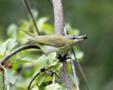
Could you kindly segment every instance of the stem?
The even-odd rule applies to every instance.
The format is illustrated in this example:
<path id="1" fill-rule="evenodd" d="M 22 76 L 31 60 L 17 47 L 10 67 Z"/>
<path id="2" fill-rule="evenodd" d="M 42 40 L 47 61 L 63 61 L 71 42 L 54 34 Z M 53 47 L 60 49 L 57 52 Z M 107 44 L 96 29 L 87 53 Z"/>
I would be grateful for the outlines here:
<path id="1" fill-rule="evenodd" d="M 83 70 L 81 65 L 78 61 L 76 57 L 76 52 L 75 54 L 74 48 L 72 48 L 72 52 L 74 56 L 75 60 L 73 62 L 75 67 L 77 65 L 83 78 L 87 88 L 87 90 L 90 90 L 88 83 L 87 78 Z"/>
<path id="2" fill-rule="evenodd" d="M 55 24 L 54 22 L 55 26 L 55 33 L 59 35 L 65 35 L 64 30 L 64 22 L 63 9 L 62 2 L 61 1 L 63 0 L 52 0 L 53 7 L 54 11 L 54 16 L 55 22 L 54 20 Z M 73 85 L 68 74 L 66 69 L 67 65 L 66 60 L 63 60 L 62 64 L 63 62 L 63 68 L 62 66 L 60 73 L 61 71 L 61 78 L 63 81 L 63 82 L 65 85 L 67 89 L 68 90 L 72 90 Z M 60 61 L 62 61 L 62 59 L 61 57 Z"/>
<path id="3" fill-rule="evenodd" d="M 73 85 L 68 74 L 66 69 L 67 65 L 66 60 L 65 62 L 64 60 L 63 65 L 61 69 L 61 77 L 65 86 L 67 89 L 68 90 L 72 90 Z"/>
<path id="4" fill-rule="evenodd" d="M 51 76 L 56 75 L 59 79 L 59 77 L 56 73 L 51 70 L 48 70 L 52 68 L 52 66 L 48 67 L 46 70 L 46 68 L 42 68 L 38 73 L 35 74 L 37 75 L 34 75 L 30 82 L 28 86 L 28 90 L 30 90 L 32 84 L 35 79 L 43 72 L 45 72 L 46 74 L 47 71 L 51 73 L 50 76 L 53 75 Z"/>
<path id="5" fill-rule="evenodd" d="M 40 74 L 42 72 L 38 72 L 32 79 L 29 84 L 28 86 L 28 90 L 30 90 L 32 84 L 36 77 L 37 78 Z"/>
<path id="6" fill-rule="evenodd" d="M 76 73 L 74 61 L 72 63 L 72 69 L 74 78 L 76 82 L 76 89 L 79 90 L 80 90 L 79 87 L 79 79 Z"/>
<path id="7" fill-rule="evenodd" d="M 10 90 L 10 85 L 8 77 L 7 69 L 3 66 L 0 64 L 0 66 L 3 70 L 3 90 L 5 90 L 5 84 L 6 86 L 6 90 Z"/>
<path id="8" fill-rule="evenodd" d="M 27 1 L 28 0 L 24 0 L 25 5 L 27 10 L 28 10 L 28 14 L 29 13 L 31 17 L 36 30 L 37 34 L 40 35 L 40 33 L 36 23 L 36 21 L 31 10 L 31 8 Z"/>
<path id="9" fill-rule="evenodd" d="M 10 59 L 8 58 L 10 58 L 19 52 L 20 52 L 27 49 L 34 49 L 32 48 L 37 49 L 41 49 L 36 45 L 32 45 L 34 44 L 30 45 L 27 45 L 21 46 L 13 51 L 11 52 L 3 58 L 0 62 L 0 63 L 2 66 L 4 62 L 8 60 Z"/>
<path id="10" fill-rule="evenodd" d="M 4 71 L 2 71 L 3 83 L 3 90 L 5 90 L 5 80 L 4 75 Z M 1 65 L 0 64 L 0 66 L 1 66 Z"/>

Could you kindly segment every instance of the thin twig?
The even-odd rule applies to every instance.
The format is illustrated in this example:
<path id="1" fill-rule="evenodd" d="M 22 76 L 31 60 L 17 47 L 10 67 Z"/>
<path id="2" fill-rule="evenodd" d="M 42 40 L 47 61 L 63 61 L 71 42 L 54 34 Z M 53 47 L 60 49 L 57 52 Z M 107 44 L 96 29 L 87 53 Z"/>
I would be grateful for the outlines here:
<path id="1" fill-rule="evenodd" d="M 28 90 L 30 90 L 31 86 L 33 82 L 42 72 L 46 72 L 49 71 L 51 73 L 50 76 L 56 75 L 59 79 L 59 76 L 56 74 L 58 73 L 56 73 L 51 70 L 48 70 L 52 68 L 53 67 L 50 67 L 46 69 L 44 68 L 40 70 L 41 71 L 35 74 L 37 75 L 34 75 L 34 76 L 31 80 L 28 86 Z"/>
<path id="2" fill-rule="evenodd" d="M 32 48 L 36 49 L 40 49 L 40 47 L 38 47 L 38 46 L 34 44 L 29 44 L 31 45 L 27 45 L 21 46 L 18 48 L 11 52 L 3 58 L 0 62 L 0 63 L 2 66 L 4 62 L 8 60 L 10 59 L 8 58 L 10 58 L 19 52 L 20 52 L 27 49 L 34 49 Z"/>
<path id="3" fill-rule="evenodd" d="M 36 30 L 37 34 L 40 35 L 40 33 L 36 23 L 36 21 L 31 10 L 31 8 L 27 1 L 28 0 L 24 0 L 24 2 L 29 14 L 30 14 L 31 17 Z"/>
<path id="4" fill-rule="evenodd" d="M 53 7 L 51 0 L 48 0 L 49 4 Z"/>
<path id="5" fill-rule="evenodd" d="M 40 74 L 40 72 L 38 72 L 32 79 L 29 84 L 28 86 L 28 90 L 30 90 L 32 84 L 36 77 L 37 78 Z"/>
<path id="6" fill-rule="evenodd" d="M 2 73 L 3 77 L 2 75 L 3 79 L 3 88 L 1 89 L 5 90 L 5 81 L 4 74 L 4 70 Z"/>
<path id="7" fill-rule="evenodd" d="M 80 90 L 79 85 L 79 79 L 76 73 L 76 71 L 74 63 L 72 61 L 72 69 L 74 78 L 76 82 L 75 81 L 76 85 L 76 89 L 79 90 Z"/>
<path id="8" fill-rule="evenodd" d="M 87 88 L 87 90 L 90 90 L 87 80 L 86 76 L 81 66 L 76 57 L 76 52 L 75 54 L 74 48 L 72 48 L 72 52 L 74 56 L 75 60 L 73 62 L 75 67 L 77 65 L 84 80 Z"/>
<path id="9" fill-rule="evenodd" d="M 61 79 L 62 79 L 64 84 L 67 89 L 68 90 L 72 90 L 73 85 L 66 70 L 67 64 L 65 60 L 63 63 L 63 65 L 61 69 Z"/>
<path id="10" fill-rule="evenodd" d="M 80 90 L 79 85 L 79 78 L 77 77 L 75 65 L 73 60 L 72 65 L 72 69 L 74 78 L 76 82 L 76 89 L 79 90 Z M 74 36 L 69 36 L 69 32 L 65 26 L 64 30 L 65 28 L 65 36 L 67 36 L 67 37 L 72 39 L 76 37 L 77 36 L 72 37 Z M 76 58 L 75 53 L 73 47 L 71 51 L 72 52 L 76 60 Z"/>
<path id="11" fill-rule="evenodd" d="M 0 64 L 0 66 L 3 70 L 3 75 L 4 81 L 3 86 L 4 84 L 3 89 L 5 89 L 5 84 L 6 86 L 6 90 L 10 90 L 10 86 L 8 76 L 7 70 L 4 66 Z"/>

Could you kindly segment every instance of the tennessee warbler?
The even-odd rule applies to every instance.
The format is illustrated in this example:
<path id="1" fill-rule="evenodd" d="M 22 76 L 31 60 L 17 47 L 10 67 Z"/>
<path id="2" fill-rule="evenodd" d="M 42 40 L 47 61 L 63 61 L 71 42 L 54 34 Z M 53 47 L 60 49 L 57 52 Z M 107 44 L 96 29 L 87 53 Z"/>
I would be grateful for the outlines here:
<path id="1" fill-rule="evenodd" d="M 32 42 L 39 46 L 42 51 L 46 54 L 53 52 L 57 52 L 55 53 L 63 55 L 65 54 L 71 49 L 74 44 L 78 42 L 87 38 L 85 35 L 69 35 L 65 36 L 59 35 L 42 35 L 38 36 L 32 36 L 30 39 Z"/>

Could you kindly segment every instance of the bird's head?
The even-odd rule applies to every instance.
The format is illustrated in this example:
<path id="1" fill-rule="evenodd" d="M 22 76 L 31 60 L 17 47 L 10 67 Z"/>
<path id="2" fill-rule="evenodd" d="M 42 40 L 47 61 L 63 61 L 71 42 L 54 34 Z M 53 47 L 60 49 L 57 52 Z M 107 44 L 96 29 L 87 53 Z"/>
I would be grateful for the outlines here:
<path id="1" fill-rule="evenodd" d="M 66 37 L 75 41 L 76 42 L 77 42 L 87 39 L 87 36 L 85 35 L 66 35 Z"/>

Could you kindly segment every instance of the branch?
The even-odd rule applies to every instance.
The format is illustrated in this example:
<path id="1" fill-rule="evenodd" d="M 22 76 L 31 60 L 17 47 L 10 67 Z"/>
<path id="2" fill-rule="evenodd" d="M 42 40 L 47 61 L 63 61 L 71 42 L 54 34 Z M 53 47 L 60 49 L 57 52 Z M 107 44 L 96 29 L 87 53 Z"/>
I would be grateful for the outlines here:
<path id="1" fill-rule="evenodd" d="M 28 90 L 30 90 L 31 86 L 33 82 L 40 74 L 40 72 L 37 72 L 39 73 L 35 73 L 37 74 L 33 77 L 28 86 Z"/>
<path id="2" fill-rule="evenodd" d="M 63 83 L 64 83 L 66 88 L 68 89 L 66 90 L 72 90 L 73 84 L 71 80 L 70 79 L 69 75 L 66 70 L 67 64 L 66 60 L 65 62 L 64 60 L 63 65 L 61 69 L 61 77 L 63 81 Z"/>
<path id="3" fill-rule="evenodd" d="M 38 35 L 40 35 L 40 33 L 36 23 L 36 21 L 31 10 L 31 8 L 27 1 L 28 0 L 24 0 L 24 4 L 25 4 L 27 10 L 31 17 L 35 28 Z"/>
<path id="4" fill-rule="evenodd" d="M 64 22 L 63 9 L 62 2 L 61 1 L 63 0 L 52 0 L 53 7 L 54 11 L 55 25 L 55 33 L 61 35 L 65 35 L 64 30 Z M 73 85 L 67 72 L 66 69 L 67 66 L 66 59 L 64 60 L 63 60 L 62 64 L 63 62 L 63 68 L 62 66 L 60 73 L 61 71 L 61 78 L 63 82 L 64 83 L 66 88 L 68 89 L 66 90 L 72 90 Z M 62 59 L 61 57 L 60 61 L 62 61 Z M 65 55 L 64 57 L 66 57 Z"/>
<path id="5" fill-rule="evenodd" d="M 2 67 L 3 73 L 3 90 L 5 90 L 5 84 L 6 86 L 6 90 L 10 90 L 10 86 L 8 76 L 7 69 L 5 67 L 0 64 L 1 69 Z"/>
<path id="6" fill-rule="evenodd" d="M 72 48 L 72 52 L 74 56 L 75 60 L 74 59 L 73 63 L 75 67 L 77 64 L 79 71 L 80 69 L 80 72 L 83 78 L 87 88 L 87 90 L 90 90 L 88 83 L 87 78 L 84 72 L 80 63 L 78 62 L 75 51 L 74 52 L 74 48 Z"/>
<path id="7" fill-rule="evenodd" d="M 45 72 L 46 74 L 47 71 L 52 74 L 49 75 L 51 76 L 55 75 L 59 78 L 60 77 L 56 74 L 58 73 L 56 73 L 51 70 L 48 70 L 52 68 L 52 66 L 48 67 L 50 68 L 43 68 L 37 73 L 35 74 L 37 75 L 34 75 L 30 82 L 28 86 L 28 90 L 32 89 L 31 88 L 31 86 L 34 80 L 43 72 Z"/>
<path id="8" fill-rule="evenodd" d="M 53 7 L 54 11 L 54 15 L 55 29 L 55 33 L 57 34 L 64 35 L 64 20 L 63 11 L 62 2 L 61 1 L 63 0 L 52 0 Z"/>
<path id="9" fill-rule="evenodd" d="M 71 62 L 72 64 L 71 63 L 73 74 L 76 84 L 75 82 L 76 88 L 76 90 L 80 90 L 79 85 L 79 79 L 76 72 L 74 61 Z"/>
<path id="10" fill-rule="evenodd" d="M 3 58 L 0 62 L 0 63 L 2 66 L 4 62 L 8 60 L 10 59 L 8 58 L 10 58 L 19 52 L 20 52 L 27 49 L 34 49 L 32 48 L 36 49 L 40 49 L 37 45 L 31 44 L 33 45 L 27 45 L 21 46 L 13 51 L 11 52 Z"/>
<path id="11" fill-rule="evenodd" d="M 3 79 L 2 78 L 3 84 L 3 85 L 2 89 L 5 90 L 5 80 L 4 75 L 4 71 L 2 71 L 2 75 Z M 1 65 L 0 64 L 0 66 L 1 66 Z"/>

